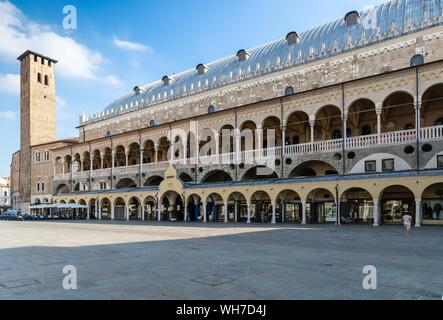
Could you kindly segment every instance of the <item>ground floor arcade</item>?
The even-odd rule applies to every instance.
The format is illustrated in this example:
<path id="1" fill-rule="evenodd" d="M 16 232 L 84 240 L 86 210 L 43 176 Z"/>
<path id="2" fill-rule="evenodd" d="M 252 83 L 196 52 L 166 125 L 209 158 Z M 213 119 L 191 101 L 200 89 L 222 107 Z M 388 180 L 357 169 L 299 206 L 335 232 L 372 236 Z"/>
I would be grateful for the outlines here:
<path id="1" fill-rule="evenodd" d="M 341 224 L 367 224 L 377 226 L 381 224 L 400 224 L 405 213 L 413 215 L 415 225 L 443 224 L 443 172 L 437 172 L 393 174 L 370 176 L 334 177 L 326 179 L 299 179 L 260 181 L 207 185 L 185 185 L 178 177 L 175 169 L 172 165 L 165 173 L 166 178 L 158 188 L 115 190 L 95 194 L 91 192 L 58 195 L 53 198 L 58 204 L 76 204 L 81 206 L 76 215 L 89 219 L 106 220 L 177 221 L 209 223 L 214 222 L 260 223 Z"/>

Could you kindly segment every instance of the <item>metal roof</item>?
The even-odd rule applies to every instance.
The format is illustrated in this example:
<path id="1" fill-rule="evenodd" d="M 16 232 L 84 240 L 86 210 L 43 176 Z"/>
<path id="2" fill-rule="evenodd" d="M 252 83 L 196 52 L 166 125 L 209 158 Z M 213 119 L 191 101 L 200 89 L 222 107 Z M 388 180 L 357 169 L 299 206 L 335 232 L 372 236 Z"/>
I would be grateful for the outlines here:
<path id="1" fill-rule="evenodd" d="M 443 0 L 396 0 L 367 9 L 359 13 L 359 19 L 357 24 L 348 26 L 343 18 L 317 27 L 299 34 L 300 40 L 290 46 L 285 38 L 272 42 L 245 51 L 249 54 L 248 60 L 242 61 L 235 55 L 204 65 L 208 68 L 205 73 L 199 74 L 195 68 L 178 74 L 168 76 L 173 80 L 168 86 L 161 80 L 142 86 L 142 91 L 139 95 L 133 91 L 111 103 L 103 112 L 89 117 L 83 116 L 81 120 L 81 125 L 90 123 L 113 117 L 117 115 L 179 98 L 258 76 L 331 56 L 418 31 L 443 23 Z"/>

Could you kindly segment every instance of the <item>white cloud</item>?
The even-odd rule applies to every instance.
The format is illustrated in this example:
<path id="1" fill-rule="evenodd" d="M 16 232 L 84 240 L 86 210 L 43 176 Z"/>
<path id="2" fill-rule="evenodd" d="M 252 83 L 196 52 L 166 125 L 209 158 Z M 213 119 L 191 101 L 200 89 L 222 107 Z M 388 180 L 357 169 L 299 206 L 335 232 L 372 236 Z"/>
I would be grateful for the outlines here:
<path id="1" fill-rule="evenodd" d="M 93 50 L 69 37 L 60 35 L 53 31 L 50 27 L 32 22 L 22 14 L 20 10 L 8 1 L 0 2 L 0 58 L 7 59 L 14 63 L 19 55 L 29 49 L 51 57 L 59 61 L 57 65 L 57 69 L 61 76 L 67 78 L 94 80 L 98 80 L 103 77 L 101 68 L 104 61 L 103 56 L 98 52 Z"/>
<path id="2" fill-rule="evenodd" d="M 67 105 L 66 101 L 62 98 L 58 96 L 56 96 L 56 104 L 58 108 L 65 108 Z"/>
<path id="3" fill-rule="evenodd" d="M 20 89 L 20 76 L 17 74 L 0 74 L 0 92 L 4 92 L 14 94 L 18 94 Z M 1 14 L 0 17 L 1 19 Z"/>
<path id="4" fill-rule="evenodd" d="M 3 120 L 15 120 L 16 118 L 16 113 L 13 111 L 0 111 L 0 119 Z"/>
<path id="5" fill-rule="evenodd" d="M 113 42 L 116 47 L 126 50 L 142 52 L 153 52 L 152 48 L 141 43 L 133 42 L 125 40 L 121 40 L 115 36 L 113 38 Z"/>

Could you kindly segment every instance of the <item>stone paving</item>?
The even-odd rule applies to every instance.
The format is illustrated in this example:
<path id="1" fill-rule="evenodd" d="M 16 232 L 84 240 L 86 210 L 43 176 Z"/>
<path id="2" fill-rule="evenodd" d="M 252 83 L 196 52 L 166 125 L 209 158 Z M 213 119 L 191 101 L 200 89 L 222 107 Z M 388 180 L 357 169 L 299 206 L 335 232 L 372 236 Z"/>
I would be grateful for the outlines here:
<path id="1" fill-rule="evenodd" d="M 387 226 L 376 228 L 365 226 L 269 226 L 253 225 L 137 223 L 53 222 L 14 222 L 0 221 L 0 299 L 246 299 L 443 299 L 443 227 L 415 228 L 410 236 L 405 235 L 401 226 Z M 363 268 L 367 265 L 377 266 L 378 290 L 368 291 L 363 289 Z M 73 265 L 77 268 L 78 290 L 64 290 L 62 284 L 64 276 L 62 270 L 65 265 Z"/>

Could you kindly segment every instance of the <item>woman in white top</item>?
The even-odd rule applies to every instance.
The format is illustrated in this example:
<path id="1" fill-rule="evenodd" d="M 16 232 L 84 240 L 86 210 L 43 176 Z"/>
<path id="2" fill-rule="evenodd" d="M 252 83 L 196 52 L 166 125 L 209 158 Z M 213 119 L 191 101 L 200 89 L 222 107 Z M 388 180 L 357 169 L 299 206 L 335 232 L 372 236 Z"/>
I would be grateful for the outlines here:
<path id="1" fill-rule="evenodd" d="M 403 215 L 402 220 L 407 234 L 409 234 L 411 230 L 412 224 L 412 219 L 413 219 L 411 215 L 407 212 Z"/>

